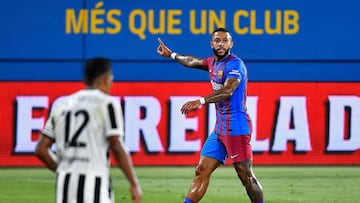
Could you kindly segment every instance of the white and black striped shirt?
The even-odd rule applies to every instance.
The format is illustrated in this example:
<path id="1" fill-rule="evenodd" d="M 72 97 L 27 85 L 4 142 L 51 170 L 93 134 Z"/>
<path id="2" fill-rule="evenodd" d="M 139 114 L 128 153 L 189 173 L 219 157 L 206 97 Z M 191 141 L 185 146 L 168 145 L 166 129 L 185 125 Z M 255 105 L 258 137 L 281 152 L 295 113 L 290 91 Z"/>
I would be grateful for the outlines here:
<path id="1" fill-rule="evenodd" d="M 51 113 L 43 131 L 43 135 L 48 136 L 56 142 L 56 153 L 58 165 L 57 170 L 57 202 L 112 202 L 111 193 L 109 167 L 110 167 L 109 156 L 109 144 L 107 140 L 108 136 L 118 136 L 121 140 L 124 134 L 122 111 L 119 102 L 110 96 L 96 89 L 85 89 L 77 92 L 71 95 L 63 102 L 55 107 Z"/>

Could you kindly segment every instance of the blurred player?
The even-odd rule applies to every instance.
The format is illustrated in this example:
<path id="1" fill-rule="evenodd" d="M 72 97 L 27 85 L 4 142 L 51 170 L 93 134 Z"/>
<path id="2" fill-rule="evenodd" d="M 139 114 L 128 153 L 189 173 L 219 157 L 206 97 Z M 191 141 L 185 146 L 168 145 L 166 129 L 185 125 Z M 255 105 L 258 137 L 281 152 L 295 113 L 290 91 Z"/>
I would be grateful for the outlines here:
<path id="1" fill-rule="evenodd" d="M 114 202 L 114 198 L 111 183 L 109 171 L 109 147 L 113 154 L 119 167 L 124 173 L 130 183 L 133 202 L 140 203 L 142 198 L 142 192 L 131 162 L 129 154 L 125 149 L 122 139 L 124 134 L 123 121 L 120 104 L 109 95 L 113 78 L 111 64 L 109 60 L 102 58 L 95 58 L 87 61 L 84 71 L 84 82 L 88 88 L 79 91 L 73 94 L 63 103 L 58 106 L 51 112 L 36 148 L 36 154 L 46 165 L 51 170 L 56 172 L 56 203 L 73 203 L 92 202 L 107 203 Z M 49 149 L 55 141 L 57 149 L 55 158 Z"/>
<path id="2" fill-rule="evenodd" d="M 216 122 L 214 131 L 208 137 L 201 152 L 201 156 L 195 172 L 195 177 L 190 187 L 184 203 L 196 203 L 200 201 L 206 192 L 212 172 L 218 167 L 226 162 L 227 157 L 229 157 L 240 179 L 246 190 L 251 202 L 256 203 L 264 203 L 263 193 L 262 188 L 255 176 L 252 169 L 252 162 L 253 156 L 250 143 L 251 133 L 251 122 L 246 109 L 247 70 L 242 60 L 229 52 L 233 45 L 231 34 L 224 28 L 218 28 L 211 35 L 210 47 L 213 49 L 214 55 L 204 59 L 192 56 L 174 53 L 159 39 L 159 44 L 157 51 L 162 57 L 170 57 L 179 63 L 190 68 L 195 68 L 209 72 L 213 93 L 197 100 L 186 102 L 181 109 L 181 113 L 186 114 L 192 110 L 198 109 L 200 105 L 211 103 L 215 103 L 216 111 Z"/>

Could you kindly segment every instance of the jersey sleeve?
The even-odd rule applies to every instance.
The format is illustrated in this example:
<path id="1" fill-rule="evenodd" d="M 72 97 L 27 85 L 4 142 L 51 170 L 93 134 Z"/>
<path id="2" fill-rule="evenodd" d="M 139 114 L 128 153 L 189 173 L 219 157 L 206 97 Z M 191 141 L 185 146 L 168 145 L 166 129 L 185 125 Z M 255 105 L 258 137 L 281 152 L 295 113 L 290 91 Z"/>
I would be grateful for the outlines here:
<path id="1" fill-rule="evenodd" d="M 109 103 L 106 105 L 105 110 L 105 133 L 107 137 L 112 136 L 118 136 L 123 137 L 124 135 L 124 125 L 121 106 L 120 105 L 116 100 L 112 99 L 111 99 Z"/>
<path id="2" fill-rule="evenodd" d="M 209 68 L 210 66 L 211 61 L 215 58 L 213 56 L 209 56 L 211 57 L 205 58 L 203 59 L 202 64 L 203 66 Z"/>
<path id="3" fill-rule="evenodd" d="M 225 72 L 226 79 L 232 78 L 236 78 L 240 80 L 242 80 L 242 76 L 244 71 L 244 63 L 242 63 L 242 61 L 237 59 L 233 59 L 229 61 L 228 61 L 226 65 Z"/>
<path id="4" fill-rule="evenodd" d="M 49 116 L 49 117 L 46 122 L 45 125 L 45 126 L 42 131 L 42 135 L 45 136 L 46 136 L 52 139 L 53 140 L 55 140 L 56 136 L 55 131 L 55 111 L 52 111 Z"/>
<path id="5" fill-rule="evenodd" d="M 207 59 L 203 59 L 202 64 L 203 62 L 203 66 L 208 67 L 209 64 Z"/>

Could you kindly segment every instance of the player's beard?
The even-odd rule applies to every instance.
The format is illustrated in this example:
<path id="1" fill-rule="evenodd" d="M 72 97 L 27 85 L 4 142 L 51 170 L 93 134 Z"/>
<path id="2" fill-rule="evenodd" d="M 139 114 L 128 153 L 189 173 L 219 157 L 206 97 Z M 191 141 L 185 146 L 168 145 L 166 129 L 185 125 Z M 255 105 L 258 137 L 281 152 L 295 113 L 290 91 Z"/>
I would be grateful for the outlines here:
<path id="1" fill-rule="evenodd" d="M 220 59 L 221 59 L 228 55 L 230 51 L 230 47 L 229 49 L 224 49 L 226 50 L 222 53 L 224 54 L 219 54 L 217 50 L 220 50 L 218 49 L 213 48 L 213 52 L 215 56 L 216 56 Z"/>

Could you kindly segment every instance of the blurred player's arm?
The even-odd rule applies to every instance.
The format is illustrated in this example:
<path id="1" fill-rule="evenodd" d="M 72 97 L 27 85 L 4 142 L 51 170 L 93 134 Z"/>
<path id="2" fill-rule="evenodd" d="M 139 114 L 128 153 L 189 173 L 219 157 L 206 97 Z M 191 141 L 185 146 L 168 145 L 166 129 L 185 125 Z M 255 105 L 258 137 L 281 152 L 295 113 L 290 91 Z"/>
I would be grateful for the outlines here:
<path id="1" fill-rule="evenodd" d="M 208 69 L 207 67 L 203 65 L 203 59 L 198 57 L 188 55 L 184 55 L 172 52 L 164 43 L 160 38 L 158 38 L 159 44 L 157 51 L 161 56 L 166 57 L 170 57 L 172 58 L 179 63 L 187 67 L 192 68 L 196 68 L 198 69 L 207 71 Z"/>
<path id="2" fill-rule="evenodd" d="M 200 99 L 187 102 L 182 106 L 181 111 L 183 114 L 187 114 L 190 111 L 198 108 L 203 104 L 213 103 L 225 100 L 232 96 L 233 93 L 240 83 L 240 79 L 236 78 L 230 78 L 225 81 L 224 86 L 224 87 L 213 93 L 202 98 L 203 99 L 203 103 L 201 103 Z"/>
<path id="3" fill-rule="evenodd" d="M 54 142 L 54 140 L 49 137 L 45 135 L 42 135 L 39 140 L 35 150 L 35 154 L 48 168 L 54 172 L 56 171 L 57 165 L 55 154 L 50 150 L 51 147 Z"/>
<path id="4" fill-rule="evenodd" d="M 129 182 L 131 186 L 131 192 L 133 200 L 134 203 L 140 203 L 142 198 L 142 191 L 138 180 L 133 167 L 132 162 L 128 153 L 126 152 L 124 144 L 120 141 L 118 136 L 109 136 L 108 139 L 110 146 L 110 148 L 118 165 L 118 167 L 122 170 Z"/>

